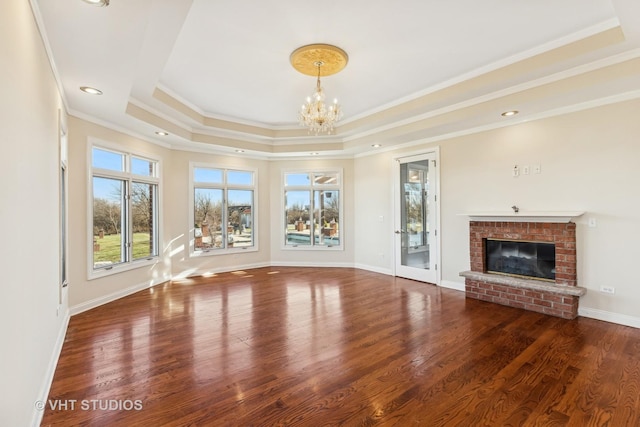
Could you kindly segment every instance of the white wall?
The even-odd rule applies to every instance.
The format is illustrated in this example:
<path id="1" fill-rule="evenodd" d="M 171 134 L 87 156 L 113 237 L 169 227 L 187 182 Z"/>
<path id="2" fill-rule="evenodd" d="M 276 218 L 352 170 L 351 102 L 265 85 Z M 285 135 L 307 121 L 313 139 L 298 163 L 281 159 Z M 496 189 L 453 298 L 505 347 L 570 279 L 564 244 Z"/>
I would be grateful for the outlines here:
<path id="1" fill-rule="evenodd" d="M 0 168 L 3 183 L 0 187 L 0 225 L 4 244 L 0 246 L 3 278 L 3 307 L 0 311 L 0 340 L 2 347 L 0 354 L 0 382 L 2 389 L 0 404 L 0 426 L 24 426 L 37 423 L 42 414 L 34 408 L 36 400 L 45 399 L 64 335 L 68 318 L 66 302 L 59 306 L 60 285 L 59 258 L 59 150 L 58 114 L 63 105 L 28 1 L 0 1 L 0 122 L 2 126 Z"/>
<path id="2" fill-rule="evenodd" d="M 608 320 L 613 320 L 640 327 L 640 295 L 636 283 L 635 264 L 640 257 L 640 245 L 635 241 L 640 234 L 640 204 L 635 186 L 640 180 L 640 169 L 636 164 L 640 154 L 640 122 L 637 118 L 640 100 L 635 100 L 438 142 L 440 147 L 442 270 L 442 281 L 464 283 L 457 273 L 469 269 L 468 218 L 457 214 L 476 211 L 506 211 L 515 203 L 524 211 L 586 211 L 585 215 L 577 220 L 579 285 L 588 288 L 588 294 L 580 300 L 581 314 Z M 383 251 L 388 243 L 386 237 L 370 236 L 370 246 L 360 237 L 367 235 L 379 212 L 385 211 L 391 203 L 391 160 L 398 151 L 356 159 L 355 192 L 359 211 L 371 211 L 372 215 L 356 223 L 356 263 L 382 269 L 392 268 L 392 259 L 380 260 L 375 250 Z M 515 164 L 522 166 L 540 164 L 542 173 L 513 178 L 511 172 Z M 616 287 L 615 295 L 603 294 L 599 290 L 603 285 Z M 427 150 L 433 143 L 414 146 L 403 151 Z M 597 228 L 587 227 L 587 218 L 596 218 Z M 375 180 L 377 192 L 373 192 L 369 175 Z"/>
<path id="3" fill-rule="evenodd" d="M 356 159 L 354 167 L 354 202 L 357 209 L 355 228 L 356 237 L 354 242 L 355 248 L 355 262 L 359 267 L 392 275 L 394 254 L 393 213 L 392 195 L 393 191 L 392 160 L 391 153 L 368 156 Z"/>

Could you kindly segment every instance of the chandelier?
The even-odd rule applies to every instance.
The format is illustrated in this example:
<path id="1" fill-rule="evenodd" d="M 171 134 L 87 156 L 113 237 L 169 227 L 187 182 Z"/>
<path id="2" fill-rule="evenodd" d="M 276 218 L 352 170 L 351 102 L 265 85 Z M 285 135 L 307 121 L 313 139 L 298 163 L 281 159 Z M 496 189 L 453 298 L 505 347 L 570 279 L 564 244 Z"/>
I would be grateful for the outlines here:
<path id="1" fill-rule="evenodd" d="M 299 110 L 298 118 L 301 125 L 307 127 L 310 134 L 318 135 L 322 133 L 330 134 L 334 130 L 334 126 L 343 116 L 342 110 L 336 98 L 330 105 L 325 103 L 325 95 L 321 85 L 320 77 L 334 74 L 340 71 L 346 66 L 348 59 L 346 52 L 335 46 L 324 44 L 312 44 L 297 49 L 289 56 L 293 67 L 300 72 L 307 75 L 317 76 L 316 87 L 311 96 L 307 97 L 305 102 Z"/>

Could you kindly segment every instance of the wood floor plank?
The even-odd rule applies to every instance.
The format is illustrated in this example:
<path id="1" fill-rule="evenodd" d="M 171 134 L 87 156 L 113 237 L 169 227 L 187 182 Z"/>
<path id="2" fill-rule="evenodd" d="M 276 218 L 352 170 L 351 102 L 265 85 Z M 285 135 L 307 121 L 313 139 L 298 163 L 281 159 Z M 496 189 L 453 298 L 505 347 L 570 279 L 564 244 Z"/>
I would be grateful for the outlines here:
<path id="1" fill-rule="evenodd" d="M 78 315 L 71 319 L 43 418 L 42 426 L 125 426 L 138 425 L 171 426 L 371 425 L 392 426 L 499 426 L 640 425 L 640 330 L 584 318 L 566 320 L 465 298 L 463 293 L 427 284 L 350 268 L 268 267 L 182 280 L 156 286 Z M 137 408 L 122 407 L 136 401 Z"/>

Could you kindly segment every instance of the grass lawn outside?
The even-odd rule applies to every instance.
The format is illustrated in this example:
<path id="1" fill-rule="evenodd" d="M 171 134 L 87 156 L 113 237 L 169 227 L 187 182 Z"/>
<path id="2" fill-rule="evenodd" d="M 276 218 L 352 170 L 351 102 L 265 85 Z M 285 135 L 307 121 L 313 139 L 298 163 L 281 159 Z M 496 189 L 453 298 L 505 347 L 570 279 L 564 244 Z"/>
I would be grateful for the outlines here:
<path id="1" fill-rule="evenodd" d="M 121 262 L 122 247 L 121 234 L 115 234 L 113 235 L 105 235 L 102 239 L 94 235 L 94 241 L 99 246 L 99 250 L 94 250 L 93 260 L 95 265 L 99 263 L 103 265 Z M 150 236 L 149 233 L 134 233 L 133 238 L 133 259 L 145 258 L 151 256 L 149 245 Z"/>

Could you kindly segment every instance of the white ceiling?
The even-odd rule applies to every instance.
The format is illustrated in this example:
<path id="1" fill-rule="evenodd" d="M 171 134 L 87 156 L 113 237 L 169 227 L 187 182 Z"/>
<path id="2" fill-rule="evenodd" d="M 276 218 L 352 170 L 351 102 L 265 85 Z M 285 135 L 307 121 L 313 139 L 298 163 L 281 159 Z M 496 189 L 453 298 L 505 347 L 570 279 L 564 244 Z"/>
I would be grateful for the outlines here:
<path id="1" fill-rule="evenodd" d="M 297 109 L 315 85 L 314 78 L 297 73 L 289 63 L 290 52 L 303 45 L 322 42 L 337 45 L 349 53 L 349 62 L 343 72 L 322 79 L 326 95 L 340 99 L 346 117 L 336 136 L 323 138 L 339 144 L 334 152 L 360 153 L 376 137 L 390 146 L 421 137 L 433 138 L 499 122 L 499 114 L 458 119 L 429 133 L 408 131 L 387 136 L 389 129 L 404 126 L 410 121 L 461 108 L 480 96 L 490 97 L 515 87 L 523 87 L 552 76 L 574 74 L 583 67 L 593 69 L 640 55 L 640 3 L 636 0 L 467 0 L 451 1 L 423 0 L 389 1 L 363 0 L 313 2 L 305 0 L 224 1 L 218 0 L 112 0 L 109 7 L 96 7 L 79 0 L 33 0 L 35 14 L 49 48 L 69 113 L 145 138 L 177 146 L 223 149 L 245 146 L 267 156 L 302 152 L 314 142 L 296 124 Z M 520 119 L 554 110 L 640 90 L 639 76 L 565 92 L 559 97 L 537 95 L 514 107 L 522 111 Z M 524 67 L 528 59 L 619 27 L 625 40 L 583 50 L 574 55 L 561 55 L 536 67 Z M 514 64 L 524 66 L 478 85 L 470 85 L 458 95 L 427 103 L 418 110 L 410 102 L 477 78 Z M 103 90 L 103 96 L 90 96 L 77 89 L 85 84 Z M 383 110 L 398 111 L 376 125 L 375 113 Z M 153 132 L 164 127 L 172 134 L 161 140 Z M 159 91 L 182 104 L 182 109 L 158 95 Z M 273 147 L 291 145 L 275 152 Z"/>

